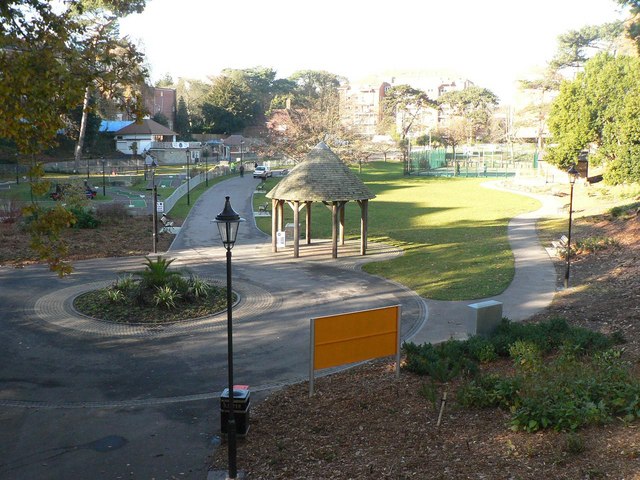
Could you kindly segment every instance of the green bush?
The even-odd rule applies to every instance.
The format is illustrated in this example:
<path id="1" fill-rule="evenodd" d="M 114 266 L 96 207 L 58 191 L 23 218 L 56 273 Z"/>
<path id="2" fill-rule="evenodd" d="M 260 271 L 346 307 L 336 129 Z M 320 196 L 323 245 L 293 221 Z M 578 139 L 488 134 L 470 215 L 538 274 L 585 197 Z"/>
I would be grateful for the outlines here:
<path id="1" fill-rule="evenodd" d="M 156 286 L 157 290 L 154 296 L 154 301 L 157 306 L 169 309 L 176 309 L 176 303 L 181 297 L 179 293 L 175 290 L 168 286 L 162 286 L 157 288 Z"/>
<path id="2" fill-rule="evenodd" d="M 404 348 L 406 355 L 406 362 L 404 368 L 412 372 L 422 375 L 428 375 L 435 380 L 442 382 L 448 381 L 462 374 L 474 375 L 478 369 L 477 365 L 465 352 L 466 347 L 465 342 L 454 340 L 449 340 L 438 345 L 434 345 L 427 343 L 420 345 L 416 345 L 412 343 L 404 343 Z"/>
<path id="3" fill-rule="evenodd" d="M 82 229 L 94 229 L 98 227 L 101 222 L 94 216 L 92 211 L 86 208 L 80 207 L 70 207 L 69 209 L 77 221 L 73 224 L 73 228 Z"/>
<path id="4" fill-rule="evenodd" d="M 168 268 L 175 259 L 168 260 L 159 255 L 155 261 L 149 257 L 145 257 L 145 261 L 146 269 L 135 274 L 141 278 L 141 282 L 145 288 L 152 288 L 168 286 L 172 280 L 177 281 L 176 279 L 181 277 L 179 271 L 172 271 Z"/>
<path id="5" fill-rule="evenodd" d="M 465 406 L 506 408 L 512 412 L 511 426 L 514 430 L 535 431 L 547 428 L 572 431 L 586 424 L 601 423 L 617 416 L 629 422 L 640 416 L 640 382 L 631 376 L 629 367 L 611 347 L 620 340 L 619 335 L 607 336 L 584 328 L 572 327 L 563 319 L 556 318 L 547 322 L 537 323 L 513 323 L 504 319 L 494 334 L 487 338 L 473 337 L 465 341 L 450 340 L 437 345 L 404 343 L 406 362 L 404 368 L 420 375 L 429 375 L 434 381 L 445 382 L 461 374 L 472 376 L 472 380 L 461 387 L 457 392 L 458 401 Z M 515 367 L 513 376 L 477 375 L 477 362 L 489 362 L 499 357 L 511 357 Z"/>
<path id="6" fill-rule="evenodd" d="M 604 237 L 590 237 L 577 241 L 576 244 L 577 250 L 584 252 L 591 253 L 606 249 L 611 246 L 615 246 L 619 243 L 615 240 L 610 238 Z"/>
<path id="7" fill-rule="evenodd" d="M 512 429 L 533 432 L 548 428 L 564 431 L 573 431 L 587 424 L 602 423 L 618 417 L 630 422 L 640 416 L 640 382 L 630 374 L 629 365 L 620 359 L 619 351 L 607 350 L 586 358 L 573 346 L 561 349 L 559 354 L 545 362 L 538 361 L 536 349 L 526 342 L 520 342 L 513 347 L 516 375 L 512 378 L 502 378 L 496 375 L 480 376 L 462 387 L 458 393 L 458 399 L 464 406 L 508 408 L 512 414 L 510 423 Z"/>
<path id="8" fill-rule="evenodd" d="M 617 217 L 625 217 L 629 215 L 635 215 L 640 207 L 640 202 L 635 202 L 625 205 L 617 206 L 610 209 L 609 212 L 612 216 Z"/>

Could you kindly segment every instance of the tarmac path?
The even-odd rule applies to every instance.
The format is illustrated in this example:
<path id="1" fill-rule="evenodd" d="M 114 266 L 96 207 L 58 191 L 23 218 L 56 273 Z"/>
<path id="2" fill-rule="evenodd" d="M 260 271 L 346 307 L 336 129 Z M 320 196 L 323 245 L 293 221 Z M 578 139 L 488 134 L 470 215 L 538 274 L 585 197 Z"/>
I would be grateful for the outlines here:
<path id="1" fill-rule="evenodd" d="M 219 430 L 218 396 L 225 387 L 227 370 L 226 315 L 161 327 L 123 326 L 84 318 L 72 309 L 72 300 L 78 294 L 113 282 L 118 273 L 142 269 L 142 258 L 115 258 L 76 262 L 74 274 L 61 280 L 41 265 L 18 269 L 0 268 L 0 479 L 97 479 L 207 478 L 207 456 L 214 447 Z M 175 259 L 175 265 L 220 283 L 225 279 L 225 253 L 212 220 L 223 208 L 225 195 L 230 195 L 233 208 L 247 220 L 241 225 L 233 256 L 233 290 L 241 297 L 234 309 L 234 371 L 236 383 L 251 385 L 252 401 L 259 400 L 273 387 L 307 379 L 309 319 L 315 316 L 400 304 L 402 308 L 402 337 L 417 343 L 465 336 L 471 331 L 469 302 L 428 302 L 401 285 L 359 271 L 361 262 L 390 258 L 402 252 L 384 245 L 372 244 L 366 258 L 360 257 L 355 242 L 340 248 L 338 260 L 331 259 L 329 242 L 319 241 L 301 248 L 301 259 L 293 260 L 290 249 L 273 255 L 268 237 L 255 228 L 250 196 L 259 181 L 245 175 L 215 185 L 198 198 L 166 256 Z M 535 236 L 535 220 L 545 209 L 515 218 L 508 227 L 516 261 L 516 276 L 510 287 L 496 298 L 504 303 L 504 314 L 513 319 L 525 318 L 550 302 L 556 286 L 555 270 Z"/>
<path id="2" fill-rule="evenodd" d="M 226 385 L 226 315 L 159 328 L 116 325 L 84 318 L 71 308 L 75 295 L 113 282 L 118 273 L 142 269 L 142 258 L 114 258 L 76 262 L 74 274 L 62 280 L 41 265 L 18 269 L 0 268 L 0 402 L 0 479 L 121 478 L 206 478 L 206 458 L 219 431 L 219 408 L 217 398 Z M 174 264 L 215 281 L 225 280 L 225 253 L 211 219 L 222 210 L 225 194 L 231 195 L 233 207 L 246 218 L 233 251 L 233 288 L 241 298 L 234 310 L 234 366 L 236 383 L 249 384 L 256 400 L 272 387 L 308 378 L 308 336 L 310 317 L 400 303 L 403 308 L 403 336 L 408 337 L 419 328 L 427 315 L 423 300 L 402 286 L 359 272 L 357 266 L 362 259 L 345 248 L 337 261 L 330 259 L 328 244 L 320 242 L 305 251 L 304 261 L 294 261 L 287 252 L 272 256 L 268 239 L 252 222 L 251 193 L 259 181 L 247 177 L 235 177 L 211 188 L 199 198 L 167 255 L 176 259 Z M 380 259 L 400 253 L 394 249 L 372 247 L 369 259 Z"/>

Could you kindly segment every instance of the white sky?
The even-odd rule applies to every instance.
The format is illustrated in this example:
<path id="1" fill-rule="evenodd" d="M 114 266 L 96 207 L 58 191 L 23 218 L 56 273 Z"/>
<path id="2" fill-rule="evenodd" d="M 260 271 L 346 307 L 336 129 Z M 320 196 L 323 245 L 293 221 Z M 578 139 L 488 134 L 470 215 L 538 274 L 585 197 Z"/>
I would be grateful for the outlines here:
<path id="1" fill-rule="evenodd" d="M 145 12 L 121 20 L 121 33 L 138 42 L 147 56 L 153 82 L 168 72 L 175 80 L 179 77 L 206 79 L 226 68 L 250 68 L 260 66 L 274 68 L 282 78 L 302 69 L 324 70 L 356 80 L 365 76 L 395 69 L 436 71 L 454 70 L 509 102 L 516 81 L 535 68 L 543 67 L 555 53 L 557 36 L 570 30 L 615 20 L 623 16 L 614 0 L 396 0 L 392 1 L 370 0 L 238 0 L 223 2 L 212 0 L 148 0 Z"/>

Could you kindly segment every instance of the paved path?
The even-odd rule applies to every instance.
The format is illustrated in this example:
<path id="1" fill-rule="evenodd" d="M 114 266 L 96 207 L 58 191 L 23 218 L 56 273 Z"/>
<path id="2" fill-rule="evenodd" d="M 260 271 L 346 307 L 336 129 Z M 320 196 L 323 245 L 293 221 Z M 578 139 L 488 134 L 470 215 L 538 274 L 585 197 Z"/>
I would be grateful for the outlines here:
<path id="1" fill-rule="evenodd" d="M 85 478 L 88 474 L 95 479 L 134 478 L 206 478 L 206 459 L 219 428 L 218 394 L 226 385 L 226 315 L 166 327 L 121 326 L 89 320 L 72 311 L 71 304 L 74 295 L 112 282 L 118 273 L 141 269 L 140 257 L 77 262 L 75 274 L 61 280 L 40 265 L 17 270 L 0 268 L 0 426 L 0 479 L 34 479 Z M 254 227 L 250 196 L 258 181 L 246 176 L 215 185 L 198 199 L 167 254 L 181 267 L 217 281 L 225 278 L 225 257 L 213 219 L 223 207 L 225 195 L 230 195 L 233 207 L 245 218 L 233 255 L 234 290 L 240 295 L 240 303 L 234 310 L 234 361 L 236 382 L 251 384 L 253 399 L 260 399 L 271 387 L 305 379 L 308 371 L 308 320 L 315 316 L 401 303 L 403 338 L 417 342 L 441 340 L 468 332 L 468 302 L 426 302 L 405 287 L 359 271 L 361 261 L 382 260 L 400 254 L 396 249 L 373 244 L 365 260 L 357 254 L 358 246 L 353 242 L 340 250 L 340 259 L 330 259 L 330 243 L 322 241 L 301 249 L 301 259 L 294 262 L 289 251 L 272 254 L 268 237 Z M 555 285 L 555 273 L 534 239 L 534 214 L 512 220 L 509 231 L 515 250 L 517 271 L 513 285 L 497 299 L 505 301 L 505 315 L 522 319 L 550 302 Z"/>

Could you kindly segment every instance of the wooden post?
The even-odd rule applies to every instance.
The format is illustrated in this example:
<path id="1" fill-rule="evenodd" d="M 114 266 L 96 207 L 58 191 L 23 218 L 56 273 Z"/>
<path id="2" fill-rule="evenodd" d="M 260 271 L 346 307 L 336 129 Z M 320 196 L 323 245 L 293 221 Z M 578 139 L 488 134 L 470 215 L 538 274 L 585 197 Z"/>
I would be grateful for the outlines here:
<path id="1" fill-rule="evenodd" d="M 278 210 L 277 206 L 278 204 L 278 200 L 274 198 L 272 201 L 272 252 L 275 253 L 277 252 L 277 237 L 278 215 Z"/>
<path id="2" fill-rule="evenodd" d="M 284 231 L 284 200 L 278 200 L 278 228 L 280 231 Z"/>
<path id="3" fill-rule="evenodd" d="M 368 200 L 364 199 L 366 200 L 358 201 L 361 209 L 361 230 L 360 253 L 361 255 L 365 255 L 367 248 L 368 224 Z"/>
<path id="4" fill-rule="evenodd" d="M 338 258 L 338 250 L 337 246 L 338 240 L 338 202 L 333 201 L 332 204 L 332 258 Z"/>
<path id="5" fill-rule="evenodd" d="M 339 214 L 340 220 L 339 232 L 340 236 L 340 245 L 344 246 L 345 242 L 345 218 L 346 202 L 341 202 L 340 215 Z"/>
<path id="6" fill-rule="evenodd" d="M 312 202 L 308 201 L 306 203 L 306 223 L 305 230 L 306 244 L 309 245 L 311 244 L 311 212 Z"/>
<path id="7" fill-rule="evenodd" d="M 294 241 L 294 258 L 299 258 L 300 231 L 299 220 L 300 201 L 296 200 L 293 205 L 294 215 L 294 227 L 293 231 Z"/>

